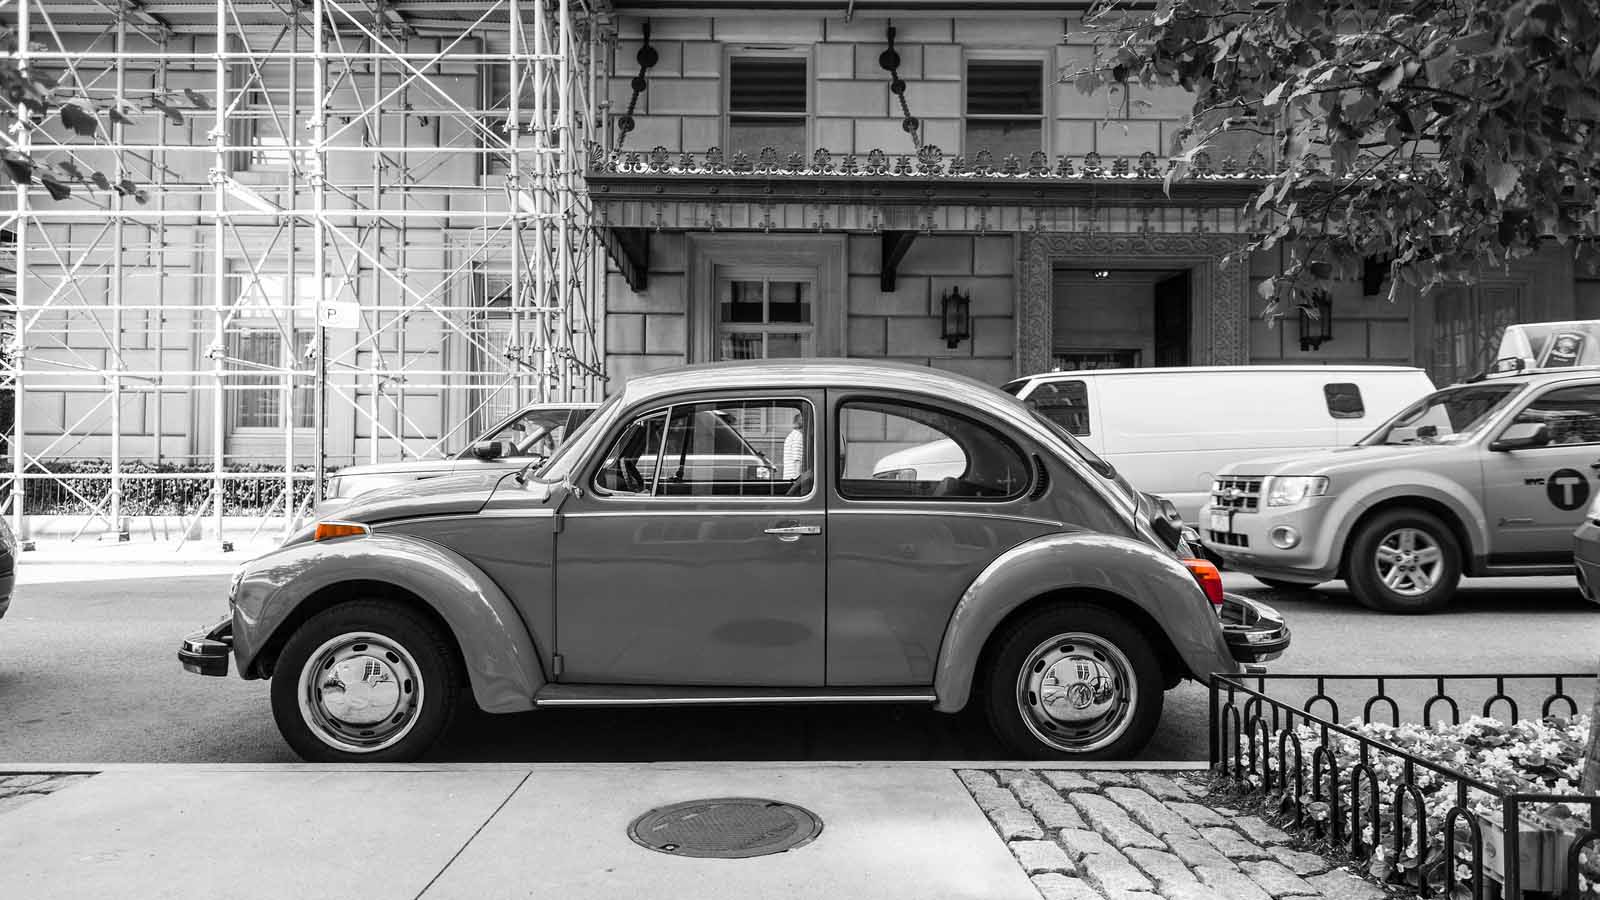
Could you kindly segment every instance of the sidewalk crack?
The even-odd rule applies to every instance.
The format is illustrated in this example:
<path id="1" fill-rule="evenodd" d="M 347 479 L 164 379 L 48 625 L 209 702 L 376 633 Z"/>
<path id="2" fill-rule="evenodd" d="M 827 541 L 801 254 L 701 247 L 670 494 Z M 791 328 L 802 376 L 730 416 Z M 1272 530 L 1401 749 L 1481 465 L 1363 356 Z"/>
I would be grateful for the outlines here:
<path id="1" fill-rule="evenodd" d="M 418 893 L 412 900 L 421 900 L 439 879 L 456 861 L 470 845 L 504 808 L 519 791 L 531 776 L 530 770 L 486 818 L 462 844 L 450 858 Z"/>

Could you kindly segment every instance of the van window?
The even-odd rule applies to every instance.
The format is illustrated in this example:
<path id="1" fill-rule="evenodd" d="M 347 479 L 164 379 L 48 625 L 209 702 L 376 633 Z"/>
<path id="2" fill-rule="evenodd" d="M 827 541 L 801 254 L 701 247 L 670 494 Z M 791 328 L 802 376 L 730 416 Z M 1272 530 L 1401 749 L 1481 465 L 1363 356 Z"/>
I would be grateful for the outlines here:
<path id="1" fill-rule="evenodd" d="M 1046 382 L 1039 384 L 1025 402 L 1043 416 L 1061 426 L 1075 436 L 1086 436 L 1090 434 L 1089 412 L 1085 382 L 1079 380 Z"/>
<path id="2" fill-rule="evenodd" d="M 1363 418 L 1365 410 L 1359 386 L 1353 383 L 1330 383 L 1323 387 L 1328 412 L 1331 417 L 1338 419 L 1348 419 Z"/>

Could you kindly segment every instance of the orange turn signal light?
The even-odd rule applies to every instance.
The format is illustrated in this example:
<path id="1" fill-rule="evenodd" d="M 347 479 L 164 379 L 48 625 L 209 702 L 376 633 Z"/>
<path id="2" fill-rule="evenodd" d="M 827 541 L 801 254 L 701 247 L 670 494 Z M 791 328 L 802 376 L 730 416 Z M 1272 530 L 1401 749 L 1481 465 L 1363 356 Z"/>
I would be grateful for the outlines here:
<path id="1" fill-rule="evenodd" d="M 1224 590 L 1220 572 L 1212 562 L 1202 559 L 1183 559 L 1182 563 L 1196 580 L 1210 602 L 1214 606 L 1222 606 L 1224 602 Z"/>
<path id="2" fill-rule="evenodd" d="M 358 523 L 331 521 L 323 521 L 316 524 L 313 537 L 313 541 L 321 541 L 339 538 L 366 535 L 370 533 L 370 528 L 366 525 Z"/>

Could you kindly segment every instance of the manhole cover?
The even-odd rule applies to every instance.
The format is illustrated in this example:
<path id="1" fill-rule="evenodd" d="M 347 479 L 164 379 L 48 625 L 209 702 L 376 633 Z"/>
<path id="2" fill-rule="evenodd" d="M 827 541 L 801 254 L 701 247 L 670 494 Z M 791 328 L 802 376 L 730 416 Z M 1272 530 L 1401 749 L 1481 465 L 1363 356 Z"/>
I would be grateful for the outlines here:
<path id="1" fill-rule="evenodd" d="M 811 812 L 790 804 L 755 798 L 721 798 L 683 802 L 652 810 L 639 817 L 629 827 L 629 836 L 641 846 L 672 855 L 707 858 L 746 858 L 783 852 L 809 843 L 821 832 L 822 821 Z"/>

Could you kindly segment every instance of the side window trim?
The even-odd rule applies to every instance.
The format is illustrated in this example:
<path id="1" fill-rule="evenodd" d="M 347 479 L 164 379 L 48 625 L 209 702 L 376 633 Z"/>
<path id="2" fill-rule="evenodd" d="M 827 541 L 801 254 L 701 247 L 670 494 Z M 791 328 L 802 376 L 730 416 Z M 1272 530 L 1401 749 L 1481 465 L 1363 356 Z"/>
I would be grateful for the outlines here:
<path id="1" fill-rule="evenodd" d="M 649 408 L 618 420 L 623 423 L 605 450 L 597 455 L 597 461 L 585 478 L 592 495 L 603 501 L 655 502 L 659 501 L 704 503 L 708 502 L 757 503 L 783 502 L 787 505 L 799 505 L 815 499 L 818 495 L 821 478 L 817 476 L 817 463 L 821 459 L 819 419 L 817 399 L 806 395 L 757 394 L 749 396 L 718 396 L 678 398 L 669 403 Z M 659 494 L 661 471 L 667 455 L 666 449 L 673 417 L 678 409 L 720 403 L 751 404 L 803 404 L 808 411 L 812 433 L 806 449 L 811 454 L 813 478 L 810 489 L 805 495 L 791 496 L 782 494 L 747 496 L 694 495 L 684 496 Z M 654 473 L 648 493 L 615 492 L 600 486 L 598 482 L 606 457 L 632 426 L 642 420 L 660 415 L 664 417 Z"/>

